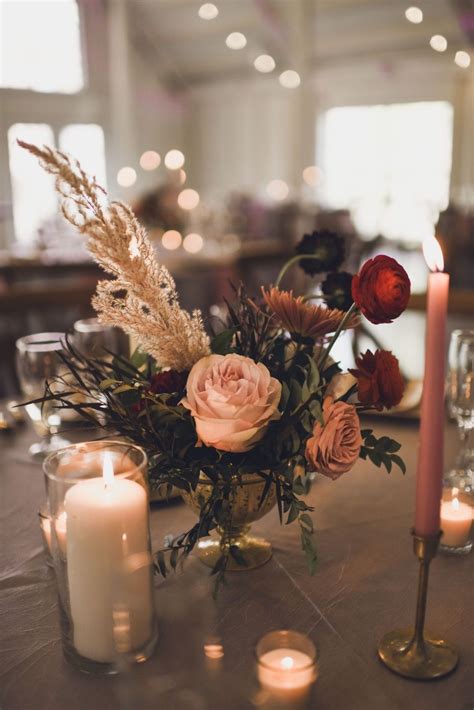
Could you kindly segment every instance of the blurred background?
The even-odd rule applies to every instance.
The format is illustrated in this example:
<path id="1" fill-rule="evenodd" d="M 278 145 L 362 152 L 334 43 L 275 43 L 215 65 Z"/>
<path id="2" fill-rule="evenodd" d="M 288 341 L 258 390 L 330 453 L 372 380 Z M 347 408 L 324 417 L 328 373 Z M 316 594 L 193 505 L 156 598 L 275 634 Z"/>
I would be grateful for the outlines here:
<path id="1" fill-rule="evenodd" d="M 408 379 L 422 376 L 425 296 L 427 271 L 421 252 L 421 240 L 436 233 L 441 242 L 452 285 L 449 329 L 474 326 L 474 3 L 470 0 L 421 0 L 413 7 L 408 0 L 217 0 L 212 4 L 189 0 L 0 0 L 0 396 L 11 396 L 18 390 L 13 366 L 16 338 L 32 332 L 69 330 L 75 320 L 92 316 L 90 300 L 100 273 L 89 258 L 82 239 L 57 214 L 58 203 L 52 181 L 16 143 L 17 138 L 70 152 L 106 187 L 112 197 L 129 202 L 148 229 L 160 259 L 175 275 L 183 305 L 219 316 L 231 282 L 245 281 L 251 294 L 272 280 L 304 233 L 323 228 L 345 235 L 347 251 L 346 270 L 355 271 L 364 258 L 381 251 L 399 259 L 408 271 L 414 287 L 409 309 L 395 326 L 377 326 L 377 339 L 398 355 Z M 285 284 L 302 290 L 309 286 L 296 269 Z M 340 356 L 350 361 L 350 348 Z"/>

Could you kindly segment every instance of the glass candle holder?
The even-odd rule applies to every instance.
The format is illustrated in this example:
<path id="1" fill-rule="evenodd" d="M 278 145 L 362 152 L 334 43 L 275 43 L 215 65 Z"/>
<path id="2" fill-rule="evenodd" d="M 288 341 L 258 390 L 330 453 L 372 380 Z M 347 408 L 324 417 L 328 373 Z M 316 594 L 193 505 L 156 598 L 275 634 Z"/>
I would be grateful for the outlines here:
<path id="1" fill-rule="evenodd" d="M 39 523 L 42 542 L 46 565 L 49 567 L 53 568 L 53 563 L 51 551 L 51 519 L 48 505 L 44 504 L 38 512 Z"/>
<path id="2" fill-rule="evenodd" d="M 66 659 L 82 671 L 105 674 L 117 672 L 117 661 L 126 653 L 129 660 L 144 661 L 152 654 L 157 634 L 153 598 L 146 455 L 141 448 L 123 442 L 101 441 L 71 445 L 48 456 L 44 463 L 50 518 L 51 550 L 58 588 L 63 648 Z"/>
<path id="3" fill-rule="evenodd" d="M 308 701 L 312 686 L 317 677 L 316 660 L 316 649 L 312 641 L 304 634 L 289 630 L 272 631 L 262 637 L 256 647 L 256 652 L 258 664 L 258 679 L 263 689 L 268 693 L 271 703 L 275 706 L 287 704 L 302 706 Z"/>
<path id="4" fill-rule="evenodd" d="M 470 496 L 460 487 L 452 484 L 457 482 L 451 476 L 443 488 L 443 492 L 441 504 L 441 516 L 440 524 L 443 532 L 440 543 L 440 551 L 449 554 L 468 554 L 472 549 L 471 531 L 472 525 L 472 508 Z"/>

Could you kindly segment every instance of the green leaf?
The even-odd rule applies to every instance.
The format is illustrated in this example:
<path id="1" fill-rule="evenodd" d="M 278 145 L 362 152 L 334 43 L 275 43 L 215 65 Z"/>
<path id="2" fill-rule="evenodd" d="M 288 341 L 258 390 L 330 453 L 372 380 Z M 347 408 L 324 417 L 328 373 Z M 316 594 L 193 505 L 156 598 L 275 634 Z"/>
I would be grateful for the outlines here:
<path id="1" fill-rule="evenodd" d="M 231 328 L 223 331 L 216 336 L 214 338 L 211 343 L 211 349 L 213 353 L 223 355 L 227 354 L 231 351 L 231 347 L 232 341 L 236 330 L 235 328 Z"/>
<path id="2" fill-rule="evenodd" d="M 179 549 L 177 548 L 173 548 L 170 555 L 170 563 L 171 567 L 175 570 L 177 566 L 178 561 Z"/>
<path id="3" fill-rule="evenodd" d="M 361 435 L 363 439 L 364 439 L 371 434 L 372 434 L 373 430 L 371 429 L 364 429 L 362 430 L 361 431 Z"/>
<path id="4" fill-rule="evenodd" d="M 382 462 L 381 455 L 375 451 L 373 450 L 368 450 L 368 455 L 373 464 L 377 466 L 378 467 L 380 467 Z"/>
<path id="5" fill-rule="evenodd" d="M 131 386 L 126 384 L 122 384 L 113 391 L 114 395 L 121 394 L 119 393 L 127 392 L 135 389 Z"/>
<path id="6" fill-rule="evenodd" d="M 302 387 L 296 379 L 292 379 L 290 382 L 290 396 L 293 407 L 299 406 L 303 400 L 302 391 Z"/>
<path id="7" fill-rule="evenodd" d="M 109 378 L 105 378 L 107 379 L 102 380 L 99 384 L 100 389 L 103 390 L 107 389 L 112 386 L 112 385 L 117 384 L 121 381 L 119 380 Z"/>
<path id="8" fill-rule="evenodd" d="M 229 552 L 230 554 L 237 563 L 240 566 L 245 567 L 247 566 L 247 562 L 240 549 L 237 545 L 230 545 L 229 548 Z"/>
<path id="9" fill-rule="evenodd" d="M 156 555 L 156 563 L 159 571 L 161 575 L 165 578 L 167 575 L 167 569 L 165 561 L 164 554 L 162 551 L 158 551 Z"/>
<path id="10" fill-rule="evenodd" d="M 137 348 L 133 353 L 130 358 L 130 362 L 136 369 L 140 369 L 144 365 L 145 365 L 148 359 L 148 355 L 144 352 Z"/>
<path id="11" fill-rule="evenodd" d="M 387 469 L 388 473 L 390 473 L 392 468 L 392 461 L 389 455 L 387 454 L 381 454 L 381 456 L 382 462 L 386 469 Z"/>
<path id="12" fill-rule="evenodd" d="M 298 508 L 293 502 L 290 508 L 286 524 L 291 524 L 298 516 Z"/>
<path id="13" fill-rule="evenodd" d="M 299 518 L 300 524 L 301 526 L 306 528 L 308 531 L 312 533 L 314 531 L 314 527 L 312 519 L 307 513 L 302 513 Z"/>
<path id="14" fill-rule="evenodd" d="M 394 453 L 400 450 L 401 446 L 401 444 L 396 441 L 392 439 L 390 439 L 390 443 L 387 449 L 388 453 Z"/>
<path id="15" fill-rule="evenodd" d="M 286 383 L 282 381 L 282 387 L 281 396 L 279 404 L 279 407 L 280 411 L 284 412 L 286 408 L 290 396 L 290 392 L 288 387 Z"/>
<path id="16" fill-rule="evenodd" d="M 322 412 L 321 403 L 318 399 L 314 399 L 316 400 L 313 400 L 309 403 L 308 408 L 312 416 L 316 419 L 322 423 Z"/>
<path id="17" fill-rule="evenodd" d="M 401 457 L 397 455 L 393 454 L 391 457 L 393 463 L 397 465 L 401 470 L 404 475 L 406 472 L 406 467 L 405 463 Z"/>

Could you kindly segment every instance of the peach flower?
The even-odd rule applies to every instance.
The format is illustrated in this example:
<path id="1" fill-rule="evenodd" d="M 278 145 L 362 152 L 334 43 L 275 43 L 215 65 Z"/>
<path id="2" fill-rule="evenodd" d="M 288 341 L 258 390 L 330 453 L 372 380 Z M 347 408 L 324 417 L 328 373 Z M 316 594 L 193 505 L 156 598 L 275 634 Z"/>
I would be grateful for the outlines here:
<path id="1" fill-rule="evenodd" d="M 334 479 L 351 469 L 358 458 L 362 442 L 358 417 L 354 406 L 341 402 L 334 403 L 333 397 L 326 397 L 323 406 L 324 427 L 317 421 L 313 429 L 313 436 L 309 438 L 306 444 L 306 459 L 315 471 Z"/>
<path id="2" fill-rule="evenodd" d="M 278 407 L 281 396 L 281 383 L 271 376 L 266 366 L 261 363 L 256 363 L 250 358 L 235 354 L 222 355 L 214 354 L 203 358 L 194 365 L 188 377 L 186 388 L 186 396 L 181 402 L 191 413 L 194 419 L 199 440 L 207 446 L 225 451 L 244 452 L 254 447 L 263 437 L 270 421 L 281 417 Z"/>
<path id="3" fill-rule="evenodd" d="M 295 297 L 292 291 L 282 291 L 273 286 L 267 293 L 262 287 L 262 294 L 267 305 L 279 321 L 282 326 L 291 333 L 316 340 L 335 332 L 342 322 L 347 313 L 337 309 L 330 309 L 325 306 L 306 303 L 302 296 Z M 351 314 L 345 324 L 345 329 L 355 328 L 359 322 L 359 315 Z"/>

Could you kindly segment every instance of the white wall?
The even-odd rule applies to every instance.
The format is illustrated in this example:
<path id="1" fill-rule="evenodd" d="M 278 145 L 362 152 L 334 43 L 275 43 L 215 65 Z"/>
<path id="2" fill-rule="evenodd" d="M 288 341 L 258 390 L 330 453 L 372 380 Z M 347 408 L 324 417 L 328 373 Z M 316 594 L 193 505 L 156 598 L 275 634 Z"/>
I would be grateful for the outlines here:
<path id="1" fill-rule="evenodd" d="M 333 62 L 313 69 L 303 106 L 298 95 L 303 89 L 289 90 L 279 87 L 276 76 L 209 84 L 192 90 L 186 130 L 186 144 L 192 160 L 192 174 L 194 182 L 204 193 L 213 194 L 240 187 L 261 190 L 270 179 L 281 178 L 298 189 L 302 168 L 314 162 L 315 157 L 309 136 L 308 121 L 312 122 L 314 136 L 317 115 L 334 106 L 443 100 L 453 103 L 455 112 L 455 127 L 453 165 L 453 192 L 466 194 L 469 190 L 474 205 L 474 142 L 472 117 L 474 109 L 474 70 L 463 70 L 455 66 L 452 60 L 425 52 L 411 52 L 387 57 L 382 61 L 371 59 Z"/>

